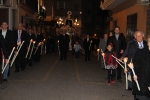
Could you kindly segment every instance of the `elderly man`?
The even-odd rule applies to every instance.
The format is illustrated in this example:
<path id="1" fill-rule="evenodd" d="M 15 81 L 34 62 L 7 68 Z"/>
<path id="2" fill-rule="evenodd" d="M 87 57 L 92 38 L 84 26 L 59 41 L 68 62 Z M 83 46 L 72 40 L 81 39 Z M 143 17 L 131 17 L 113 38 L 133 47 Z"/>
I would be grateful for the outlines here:
<path id="1" fill-rule="evenodd" d="M 15 61 L 15 65 L 16 69 L 15 72 L 19 72 L 20 67 L 22 72 L 23 70 L 24 72 L 26 65 L 26 59 L 25 58 L 27 50 L 28 40 L 28 36 L 27 32 L 23 30 L 23 26 L 22 23 L 19 23 L 18 25 L 18 29 L 14 31 L 16 46 L 17 49 L 17 43 L 25 41 L 21 48 L 17 57 Z M 17 53 L 18 50 L 16 49 L 17 54 L 16 52 L 17 55 L 18 51 Z"/>
<path id="2" fill-rule="evenodd" d="M 136 52 L 138 48 L 142 48 L 140 49 L 147 47 L 147 45 L 146 41 L 142 40 L 144 39 L 144 33 L 141 31 L 136 31 L 135 34 L 135 42 L 134 42 L 129 45 L 129 49 L 127 55 L 130 62 L 132 58 L 133 61 L 134 59 L 134 57 Z"/>
<path id="3" fill-rule="evenodd" d="M 101 40 L 100 41 L 99 46 L 100 50 L 105 51 L 107 43 L 108 38 L 108 34 L 105 33 L 104 36 L 105 37 Z M 103 58 L 101 55 L 101 68 L 104 69 L 105 68 Z"/>
<path id="4" fill-rule="evenodd" d="M 130 43 L 129 45 L 129 49 L 127 55 L 129 60 L 127 61 L 130 62 L 132 58 L 133 63 L 135 63 L 134 60 L 135 55 L 137 50 L 140 49 L 147 48 L 147 44 L 146 41 L 143 40 L 144 36 L 144 33 L 141 31 L 136 31 L 135 34 L 135 42 Z M 140 99 L 137 99 L 135 96 L 134 100 L 138 100 Z M 133 95 L 135 95 L 134 91 L 133 90 Z M 137 84 L 132 84 L 135 85 Z"/>

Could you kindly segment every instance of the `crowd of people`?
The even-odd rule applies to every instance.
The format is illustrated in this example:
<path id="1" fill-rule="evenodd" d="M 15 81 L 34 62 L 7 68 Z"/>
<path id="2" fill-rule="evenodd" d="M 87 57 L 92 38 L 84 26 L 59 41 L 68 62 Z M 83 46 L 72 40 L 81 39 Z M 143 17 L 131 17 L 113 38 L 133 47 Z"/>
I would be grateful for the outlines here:
<path id="1" fill-rule="evenodd" d="M 108 85 L 116 83 L 115 82 L 115 78 L 118 82 L 122 82 L 122 72 L 124 69 L 124 73 L 128 73 L 128 75 L 130 74 L 133 76 L 131 82 L 128 87 L 128 88 L 134 92 L 132 92 L 134 96 L 135 100 L 150 100 L 150 36 L 147 37 L 147 43 L 144 39 L 144 33 L 141 31 L 135 30 L 137 31 L 133 32 L 131 38 L 125 38 L 124 34 L 120 32 L 120 27 L 115 27 L 114 31 L 110 31 L 110 33 L 108 34 L 104 34 L 104 38 L 100 40 L 95 38 L 91 38 L 89 34 L 84 35 L 82 36 L 78 36 L 75 32 L 70 38 L 68 34 L 66 34 L 66 30 L 62 30 L 57 34 L 53 36 L 49 36 L 45 39 L 40 29 L 32 29 L 30 28 L 26 29 L 24 28 L 22 23 L 18 24 L 17 30 L 12 31 L 8 30 L 8 26 L 7 22 L 3 21 L 1 26 L 0 35 L 0 45 L 1 51 L 0 56 L 1 65 L 7 64 L 6 68 L 2 67 L 2 70 L 0 67 L 0 72 L 5 71 L 1 74 L 0 79 L 0 84 L 3 82 L 7 82 L 7 79 L 10 74 L 10 68 L 13 64 L 13 60 L 14 60 L 15 72 L 16 74 L 20 71 L 24 71 L 28 63 L 29 66 L 33 66 L 33 61 L 36 62 L 40 62 L 40 60 L 43 48 L 46 50 L 46 54 L 50 54 L 52 53 L 59 54 L 60 56 L 60 60 L 66 60 L 67 58 L 67 53 L 69 49 L 69 42 L 71 42 L 72 54 L 72 55 L 75 55 L 75 58 L 78 59 L 81 52 L 85 57 L 85 61 L 90 61 L 91 52 L 94 50 L 94 45 L 101 50 L 102 54 L 101 58 L 101 62 L 100 66 L 104 69 L 108 69 Z M 128 57 L 128 60 L 127 65 L 131 62 L 133 62 L 136 75 L 134 77 L 129 67 L 123 69 L 121 65 L 117 62 L 115 58 L 120 59 L 118 60 L 123 61 L 124 57 Z M 136 81 L 138 80 L 141 90 L 139 91 L 136 85 L 135 81 Z M 14 53 L 11 58 L 12 59 L 9 59 L 12 51 L 15 46 Z M 16 55 L 16 59 L 13 58 L 15 58 Z"/>
<path id="2" fill-rule="evenodd" d="M 124 70 L 125 75 L 127 73 L 129 77 L 131 74 L 131 80 L 129 81 L 128 88 L 130 90 L 132 90 L 132 94 L 134 95 L 134 100 L 150 100 L 150 57 L 150 36 L 148 36 L 146 40 L 146 38 L 144 38 L 144 34 L 142 31 L 136 30 L 134 32 L 128 31 L 126 32 L 131 32 L 126 34 L 131 34 L 133 35 L 129 38 L 125 37 L 121 32 L 120 34 L 120 27 L 116 26 L 114 30 L 114 33 L 111 31 L 109 35 L 108 34 L 104 34 L 104 38 L 100 41 L 99 48 L 105 53 L 102 53 L 101 63 L 101 67 L 104 68 L 106 68 L 108 71 L 108 85 L 110 85 L 110 83 L 114 83 L 116 77 L 118 82 L 122 82 L 122 78 L 121 76 L 122 70 Z M 129 58 L 128 59 L 127 64 L 133 63 L 134 70 L 136 75 L 133 74 L 129 66 L 128 67 L 123 69 L 120 64 L 122 64 L 123 65 L 121 62 L 123 62 L 125 57 Z M 136 86 L 137 79 L 139 84 L 140 90 L 139 90 L 137 84 Z M 119 65 L 119 62 L 117 61 L 121 61 Z"/>
<path id="3" fill-rule="evenodd" d="M 0 67 L 0 72 L 3 74 L 0 74 L 0 84 L 2 84 L 2 82 L 7 82 L 7 79 L 10 74 L 10 67 L 14 65 L 15 67 L 15 71 L 13 72 L 17 73 L 21 71 L 24 71 L 28 63 L 30 67 L 31 66 L 33 65 L 32 62 L 38 62 L 40 61 L 41 53 L 41 46 L 42 46 L 44 42 L 44 38 L 40 31 L 41 30 L 39 30 L 28 28 L 28 30 L 27 30 L 24 28 L 22 23 L 19 23 L 17 28 L 18 29 L 13 31 L 9 30 L 8 29 L 8 25 L 6 21 L 3 21 L 1 25 L 0 36 L 1 48 L 0 59 L 2 67 L 1 69 Z"/>

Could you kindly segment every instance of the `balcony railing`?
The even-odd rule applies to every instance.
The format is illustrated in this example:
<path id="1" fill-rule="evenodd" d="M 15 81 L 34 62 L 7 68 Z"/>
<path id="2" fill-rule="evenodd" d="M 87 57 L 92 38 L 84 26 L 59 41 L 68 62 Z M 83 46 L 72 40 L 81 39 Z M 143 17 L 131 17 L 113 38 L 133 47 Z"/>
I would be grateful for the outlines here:
<path id="1" fill-rule="evenodd" d="M 122 3 L 126 1 L 127 0 L 101 0 L 100 4 L 100 8 L 103 10 L 110 10 L 114 8 Z"/>
<path id="2" fill-rule="evenodd" d="M 135 4 L 142 5 L 149 5 L 150 4 L 150 0 L 137 0 L 137 3 Z"/>

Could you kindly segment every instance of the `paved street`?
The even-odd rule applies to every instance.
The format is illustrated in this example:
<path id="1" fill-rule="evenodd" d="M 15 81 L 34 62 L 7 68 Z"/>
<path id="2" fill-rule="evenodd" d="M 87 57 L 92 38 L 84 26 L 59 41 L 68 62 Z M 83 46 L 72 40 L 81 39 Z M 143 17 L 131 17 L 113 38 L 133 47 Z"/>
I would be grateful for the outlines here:
<path id="1" fill-rule="evenodd" d="M 111 84 L 109 87 L 107 84 L 107 71 L 101 69 L 99 60 L 97 62 L 97 57 L 93 55 L 90 62 L 86 62 L 84 61 L 84 57 L 82 55 L 77 61 L 70 52 L 66 61 L 60 61 L 58 55 L 53 54 L 47 55 L 42 55 L 41 62 L 34 63 L 34 66 L 31 67 L 27 66 L 26 70 L 22 72 L 16 73 L 14 73 L 14 67 L 11 68 L 11 74 L 9 78 L 7 83 L 3 83 L 0 87 L 0 100 L 133 100 L 132 92 L 125 90 L 125 80 L 123 75 L 123 84 L 119 83 Z"/>

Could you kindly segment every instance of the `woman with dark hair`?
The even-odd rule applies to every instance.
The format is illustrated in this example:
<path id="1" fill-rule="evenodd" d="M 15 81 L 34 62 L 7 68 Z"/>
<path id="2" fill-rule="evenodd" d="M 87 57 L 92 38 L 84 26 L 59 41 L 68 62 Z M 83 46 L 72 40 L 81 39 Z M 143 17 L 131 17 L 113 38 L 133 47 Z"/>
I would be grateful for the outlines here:
<path id="1" fill-rule="evenodd" d="M 107 43 L 110 43 L 109 39 L 110 41 L 113 35 L 114 35 L 114 31 L 112 30 L 111 30 L 108 35 L 108 39 Z"/>

